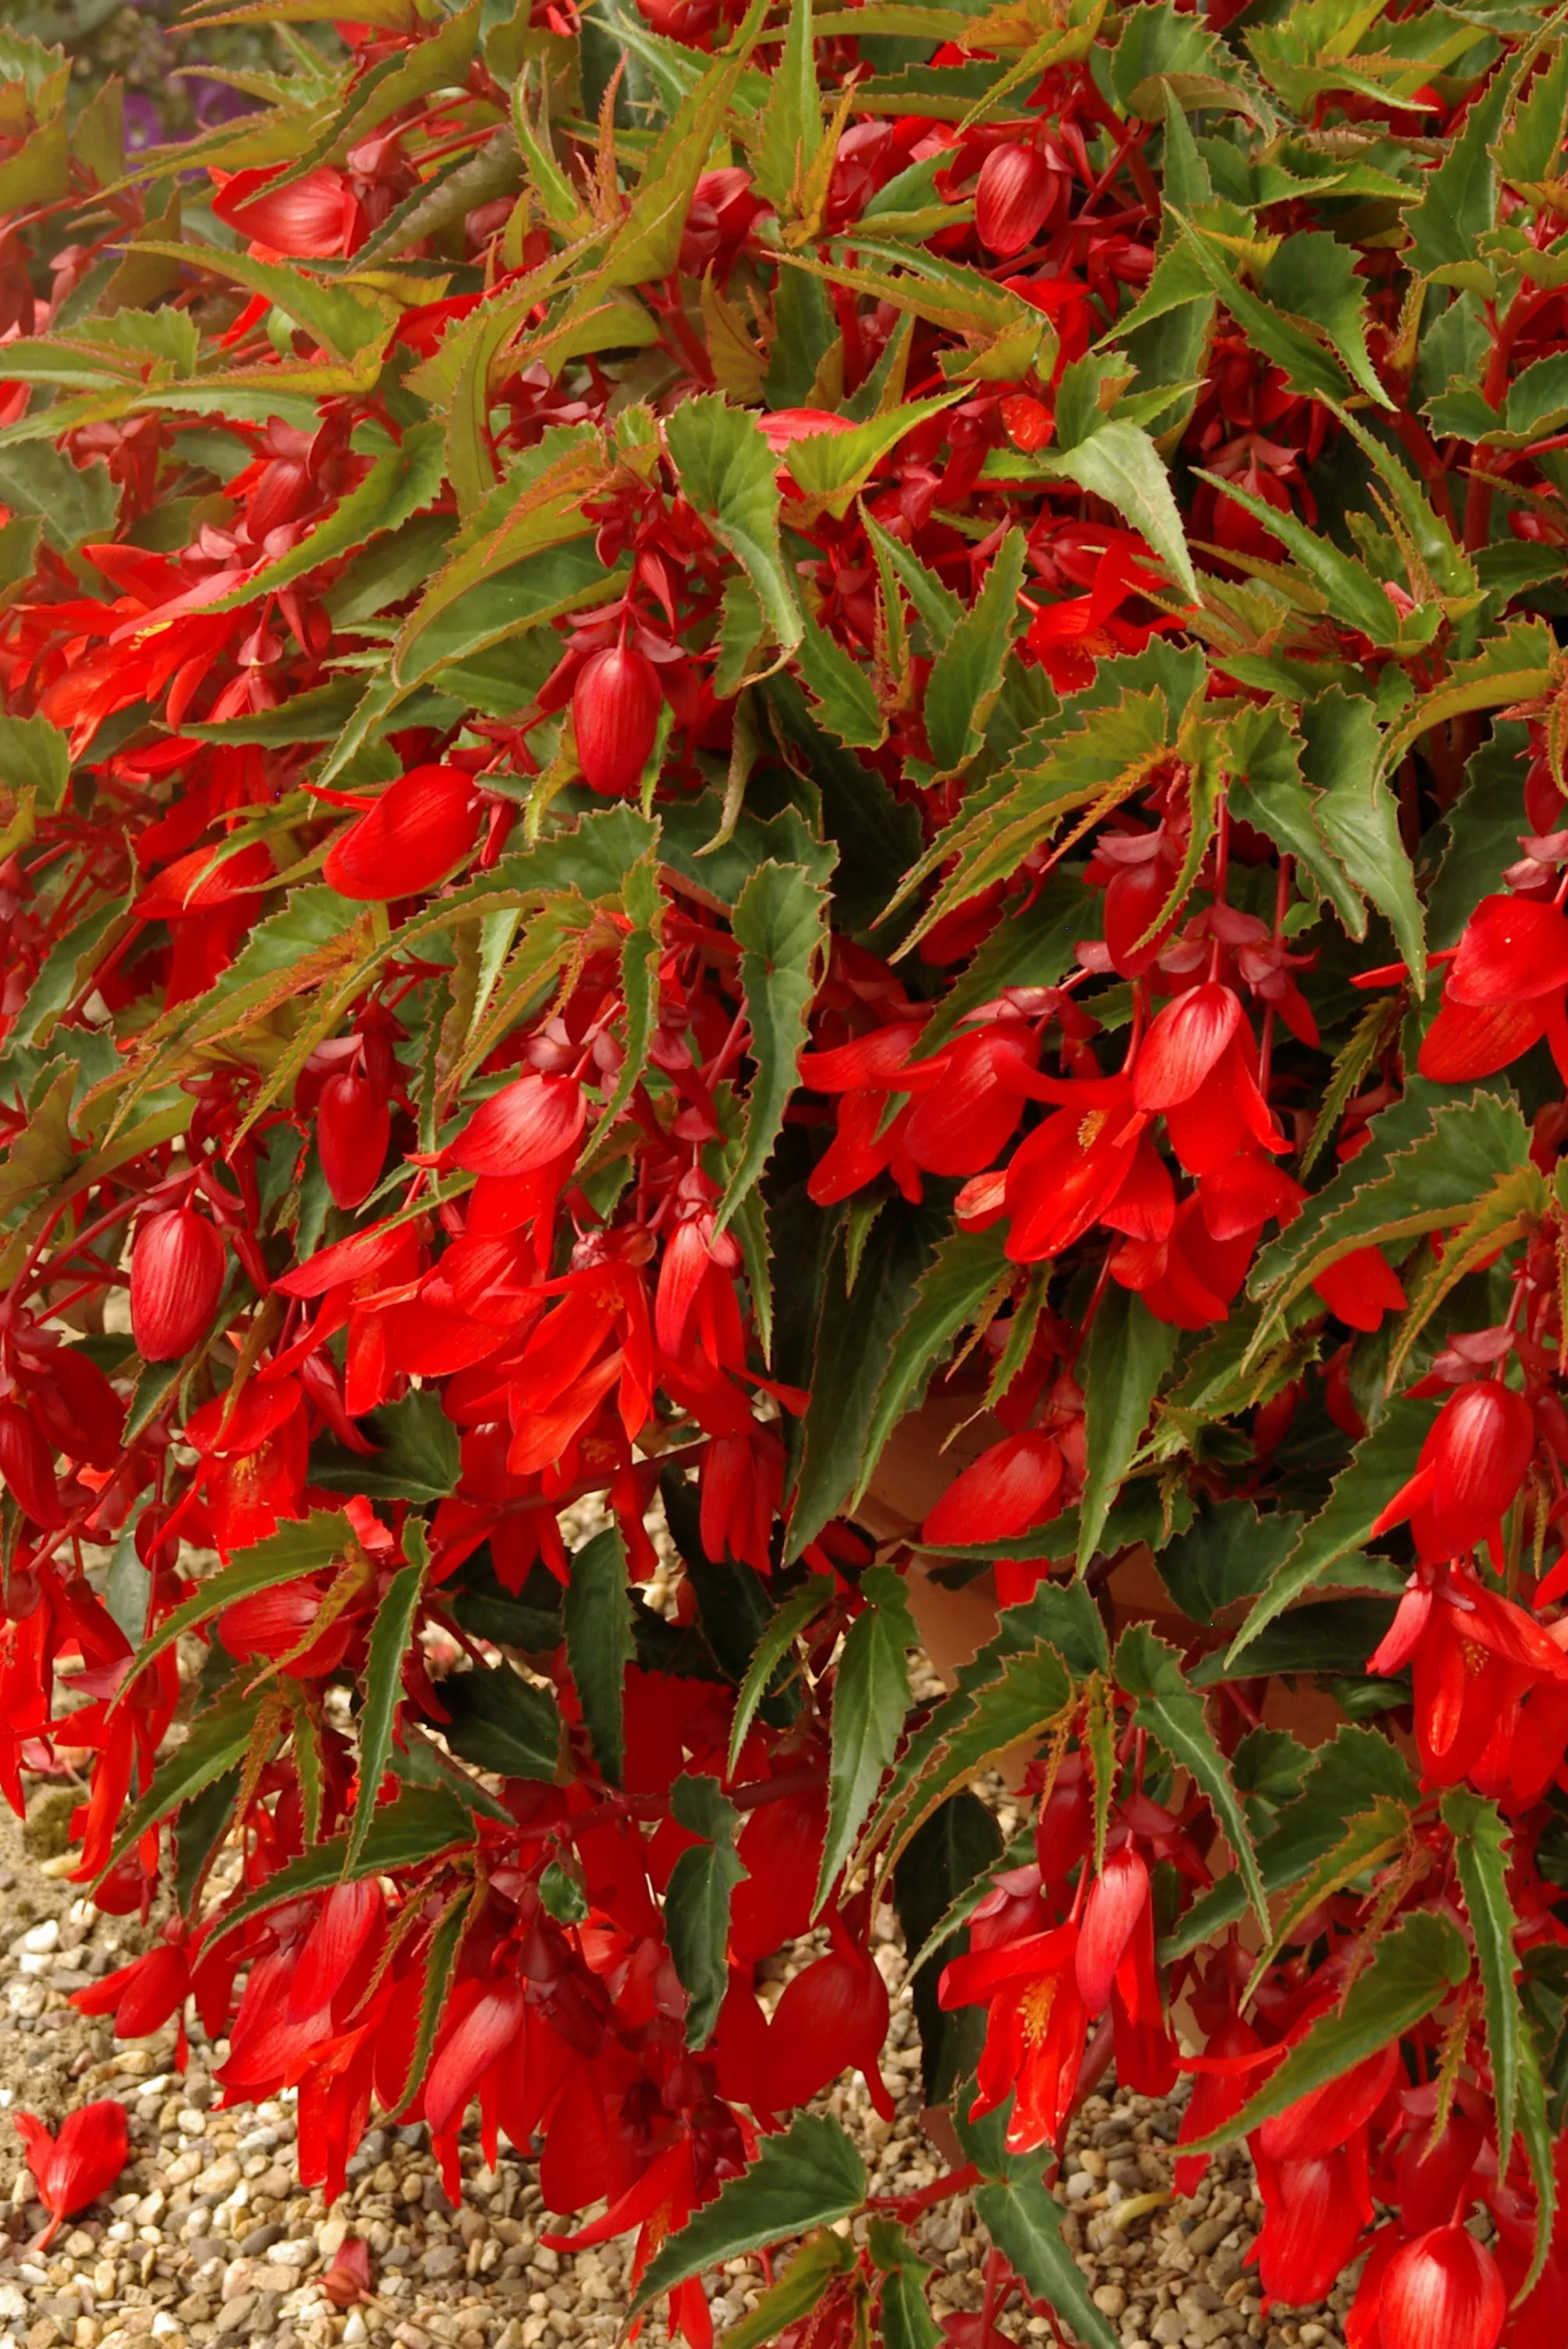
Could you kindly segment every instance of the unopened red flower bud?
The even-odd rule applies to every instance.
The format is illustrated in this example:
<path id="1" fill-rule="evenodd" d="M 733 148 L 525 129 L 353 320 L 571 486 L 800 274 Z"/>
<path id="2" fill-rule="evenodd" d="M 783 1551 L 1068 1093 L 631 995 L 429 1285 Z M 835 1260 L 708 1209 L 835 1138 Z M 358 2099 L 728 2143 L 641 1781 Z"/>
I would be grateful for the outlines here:
<path id="1" fill-rule="evenodd" d="M 1464 2226 L 1456 2223 L 1430 2230 L 1396 2251 L 1380 2277 L 1377 2302 L 1379 2349 L 1495 2349 L 1507 2312 L 1507 2292 L 1500 2271 L 1490 2253 Z"/>
<path id="2" fill-rule="evenodd" d="M 26 1516 L 41 1527 L 57 1528 L 65 1523 L 49 1446 L 32 1414 L 16 1402 L 0 1402 L 0 1477 Z"/>
<path id="3" fill-rule="evenodd" d="M 1035 148 L 1016 143 L 995 148 L 986 158 L 979 174 L 975 200 L 975 229 L 981 242 L 991 253 L 1009 256 L 1025 249 L 1037 236 L 1051 208 L 1054 175 L 1045 157 Z"/>
<path id="4" fill-rule="evenodd" d="M 222 1290 L 227 1258 L 222 1242 L 211 1223 L 187 1206 L 160 1213 L 143 1226 L 133 1247 L 130 1266 L 130 1310 L 133 1334 L 139 1354 L 149 1361 L 173 1360 L 184 1355 L 207 1329 Z"/>
<path id="5" fill-rule="evenodd" d="M 1109 1855 L 1088 1892 L 1076 1960 L 1078 1992 L 1089 2014 L 1099 2014 L 1109 2002 L 1112 1984 L 1150 1896 L 1148 1866 L 1130 1846 Z"/>
<path id="6" fill-rule="evenodd" d="M 626 647 L 613 647 L 593 655 L 581 670 L 573 695 L 573 716 L 577 750 L 584 779 L 594 792 L 605 796 L 625 796 L 636 788 L 654 744 L 661 694 L 656 673 L 645 657 Z"/>
<path id="7" fill-rule="evenodd" d="M 397 779 L 334 845 L 323 869 L 325 881 L 343 895 L 360 901 L 384 901 L 418 894 L 437 885 L 473 848 L 481 824 L 482 804 L 470 775 L 459 769 L 441 764 L 417 767 Z"/>
<path id="8" fill-rule="evenodd" d="M 346 1211 L 358 1207 L 373 1189 L 384 1165 L 390 1129 L 390 1108 L 385 1093 L 363 1075 L 352 1071 L 331 1074 L 321 1086 L 316 1122 L 317 1147 L 327 1187 L 336 1206 Z"/>
<path id="9" fill-rule="evenodd" d="M 1409 1517 L 1420 1557 L 1436 1563 L 1459 1556 L 1495 1535 L 1501 1516 L 1517 1495 L 1535 1444 L 1535 1419 L 1523 1397 L 1494 1379 L 1462 1385 L 1448 1399 L 1422 1444 L 1416 1473 L 1381 1512 L 1371 1530 L 1375 1538 Z"/>

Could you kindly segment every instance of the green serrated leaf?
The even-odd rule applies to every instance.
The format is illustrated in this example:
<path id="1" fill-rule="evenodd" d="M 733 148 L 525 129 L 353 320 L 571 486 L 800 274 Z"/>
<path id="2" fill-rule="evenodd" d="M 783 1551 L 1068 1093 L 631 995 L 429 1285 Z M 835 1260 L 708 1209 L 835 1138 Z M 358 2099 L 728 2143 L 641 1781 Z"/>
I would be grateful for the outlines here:
<path id="1" fill-rule="evenodd" d="M 860 1591 L 865 1604 L 848 1631 L 835 1674 L 829 1785 L 829 1816 L 814 1907 L 820 1909 L 838 1878 L 894 1754 L 911 1697 L 907 1651 L 920 1643 L 903 1577 L 885 1568 L 872 1568 L 861 1578 Z"/>
<path id="2" fill-rule="evenodd" d="M 1194 2152 L 1209 2152 L 1246 2134 L 1311 2091 L 1332 2082 L 1421 2022 L 1469 1977 L 1470 1956 L 1457 1928 L 1446 1919 L 1429 1911 L 1414 1911 L 1379 1941 L 1338 2008 L 1319 2019 L 1235 2116 L 1189 2148 Z"/>
<path id="3" fill-rule="evenodd" d="M 562 1608 L 567 1658 L 596 1764 L 609 1785 L 622 1785 L 624 1751 L 624 1675 L 635 1650 L 628 1587 L 626 1552 L 619 1528 L 612 1525 L 573 1553 Z"/>
<path id="4" fill-rule="evenodd" d="M 1266 1930 L 1268 1923 L 1266 1898 L 1246 1816 L 1226 1761 L 1212 1733 L 1202 1697 L 1190 1685 L 1176 1653 L 1144 1624 L 1134 1624 L 1123 1634 L 1116 1652 L 1114 1670 L 1118 1684 L 1136 1701 L 1135 1718 L 1180 1767 L 1185 1767 L 1211 1804 L 1216 1820 L 1233 1852 L 1254 1908 Z"/>
<path id="5" fill-rule="evenodd" d="M 768 861 L 758 867 L 741 891 L 731 917 L 734 935 L 742 950 L 740 975 L 751 1036 L 750 1053 L 755 1071 L 748 1090 L 744 1134 L 739 1154 L 715 1215 L 715 1233 L 718 1233 L 761 1175 L 777 1140 L 788 1103 L 797 1088 L 797 1058 L 807 1039 L 806 1017 L 817 985 L 819 957 L 825 949 L 829 905 L 827 890 L 801 866 Z"/>
<path id="6" fill-rule="evenodd" d="M 764 2138 L 758 2156 L 742 2177 L 727 2181 L 717 2197 L 701 2207 L 683 2229 L 666 2238 L 643 2274 L 628 2314 L 635 2317 L 657 2297 L 703 2270 L 748 2251 L 829 2225 L 859 2210 L 867 2191 L 864 2160 L 836 2119 L 801 2113 L 787 2132 Z"/>
<path id="7" fill-rule="evenodd" d="M 1155 1396 L 1174 1359 L 1177 1331 L 1150 1313 L 1140 1296 L 1112 1282 L 1104 1292 L 1090 1332 L 1084 1384 L 1087 1465 L 1079 1509 L 1078 1570 L 1081 1574 L 1095 1555 L 1109 1513 L 1148 1425 Z"/>
<path id="8" fill-rule="evenodd" d="M 392 1742 L 395 1721 L 402 1692 L 402 1671 L 423 1593 L 426 1568 L 412 1563 L 398 1570 L 379 1600 L 369 1640 L 365 1671 L 365 1700 L 359 1721 L 358 1793 L 343 1864 L 345 1878 L 355 1874 L 374 1819 Z"/>
<path id="9" fill-rule="evenodd" d="M 748 1875 L 734 1848 L 741 1815 L 722 1793 L 717 1777 L 682 1774 L 671 1787 L 671 1810 L 676 1825 L 703 1840 L 677 1856 L 665 1896 L 665 1929 L 673 1964 L 688 1997 L 685 2042 L 693 2048 L 707 2044 L 727 1986 L 727 1955 L 733 1891 Z"/>

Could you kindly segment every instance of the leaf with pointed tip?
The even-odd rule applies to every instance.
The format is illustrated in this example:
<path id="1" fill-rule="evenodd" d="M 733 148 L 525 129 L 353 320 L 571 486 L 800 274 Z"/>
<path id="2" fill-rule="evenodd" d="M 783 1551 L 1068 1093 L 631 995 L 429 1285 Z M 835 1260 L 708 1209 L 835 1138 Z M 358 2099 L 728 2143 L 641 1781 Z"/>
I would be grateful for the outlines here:
<path id="1" fill-rule="evenodd" d="M 722 1792 L 717 1779 L 710 1775 L 682 1774 L 671 1786 L 671 1812 L 676 1825 L 702 1841 L 678 1853 L 665 1894 L 665 1930 L 673 1964 L 688 1998 L 685 2043 L 693 2049 L 705 2045 L 712 2033 L 727 1985 L 727 1947 L 733 1891 L 748 1873 L 734 1848 L 742 1816 Z"/>
<path id="2" fill-rule="evenodd" d="M 1519 1921 L 1507 1888 L 1513 1837 L 1495 1805 L 1465 1785 L 1449 1787 L 1441 1805 L 1443 1821 L 1454 1837 L 1454 1858 L 1474 1940 L 1483 1993 L 1487 2050 L 1491 2070 L 1499 2146 L 1511 2149 L 1518 2116 L 1523 2042 L 1528 2027 L 1517 1983 L 1519 1965 L 1514 1939 Z"/>
<path id="3" fill-rule="evenodd" d="M 1175 1651 L 1155 1636 L 1147 1624 L 1134 1623 L 1122 1636 L 1112 1665 L 1118 1684 L 1135 1700 L 1135 1720 L 1191 1778 L 1210 1802 L 1216 1822 L 1231 1846 L 1256 1912 L 1267 1930 L 1267 1901 L 1246 1816 L 1226 1760 L 1211 1731 L 1202 1698 L 1189 1683 Z"/>
<path id="4" fill-rule="evenodd" d="M 1315 2089 L 1326 2085 L 1419 2023 L 1466 1980 L 1470 1971 L 1470 1953 L 1458 1929 L 1444 1916 L 1419 1910 L 1407 1914 L 1396 1928 L 1380 1940 L 1338 2007 L 1319 2017 L 1241 2110 L 1188 2149 L 1206 2153 L 1244 2136 Z"/>
<path id="5" fill-rule="evenodd" d="M 779 1136 L 787 1106 L 798 1085 L 797 1061 L 807 1038 L 807 1015 L 818 983 L 819 957 L 827 951 L 829 900 L 827 889 L 801 866 L 769 861 L 758 866 L 743 887 L 732 916 L 732 930 L 742 951 L 739 974 L 745 999 L 754 1072 L 748 1093 L 744 1135 L 739 1154 L 714 1217 L 717 1236 L 762 1174 Z"/>
<path id="6" fill-rule="evenodd" d="M 814 1906 L 820 1910 L 840 1873 L 896 1751 L 910 1699 L 907 1652 L 920 1643 L 903 1578 L 888 1568 L 872 1567 L 861 1578 L 860 1593 L 865 1603 L 847 1634 L 835 1674 L 829 1780 L 829 1816 Z"/>
<path id="7" fill-rule="evenodd" d="M 1113 1282 L 1105 1289 L 1090 1332 L 1085 1377 L 1085 1425 L 1087 1464 L 1079 1512 L 1078 1569 L 1081 1574 L 1094 1556 L 1111 1509 L 1148 1425 L 1155 1397 L 1174 1359 L 1178 1331 L 1151 1314 L 1138 1294 Z"/>
<path id="8" fill-rule="evenodd" d="M 612 1525 L 573 1553 L 562 1607 L 567 1659 L 594 1758 L 606 1782 L 618 1788 L 622 1784 L 624 1752 L 624 1671 L 635 1653 L 624 1544 L 618 1526 Z"/>
<path id="9" fill-rule="evenodd" d="M 701 2206 L 682 2230 L 666 2236 L 641 2278 L 628 2314 L 635 2318 L 659 2295 L 708 2267 L 851 2216 L 860 2209 L 868 2190 L 864 2161 L 839 2122 L 830 2117 L 800 2113 L 787 2132 L 764 2137 L 757 2158 L 741 2177 L 727 2180 L 716 2198 Z"/>

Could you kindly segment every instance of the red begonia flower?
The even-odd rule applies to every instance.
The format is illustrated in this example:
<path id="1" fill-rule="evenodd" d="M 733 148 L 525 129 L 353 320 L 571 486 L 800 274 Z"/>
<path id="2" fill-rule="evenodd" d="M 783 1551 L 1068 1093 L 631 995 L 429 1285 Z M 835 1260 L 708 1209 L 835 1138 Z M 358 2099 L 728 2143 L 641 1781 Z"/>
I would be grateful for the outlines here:
<path id="1" fill-rule="evenodd" d="M 67 2116 L 56 2137 L 36 2115 L 17 2110 L 12 2116 L 41 2199 L 52 2217 L 36 2248 L 41 2250 L 52 2240 L 62 2220 L 106 2194 L 126 2166 L 129 2149 L 126 2108 L 118 2101 L 105 2100 L 79 2107 Z"/>

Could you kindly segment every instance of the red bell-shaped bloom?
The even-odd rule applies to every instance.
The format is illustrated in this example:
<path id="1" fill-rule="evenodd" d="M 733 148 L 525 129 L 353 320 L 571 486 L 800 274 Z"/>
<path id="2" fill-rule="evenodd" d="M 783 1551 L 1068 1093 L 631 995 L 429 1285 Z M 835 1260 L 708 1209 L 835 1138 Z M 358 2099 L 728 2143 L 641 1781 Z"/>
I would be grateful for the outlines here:
<path id="1" fill-rule="evenodd" d="M 573 1149 L 586 1122 L 582 1088 L 574 1079 L 563 1075 L 531 1072 L 511 1082 L 481 1104 L 458 1138 L 441 1154 L 441 1164 L 488 1176 L 521 1176 L 550 1164 Z"/>
<path id="2" fill-rule="evenodd" d="M 1443 1406 L 1420 1449 L 1417 1471 L 1380 1514 L 1372 1529 L 1374 1538 L 1408 1518 L 1420 1557 L 1437 1564 L 1459 1557 L 1496 1534 L 1502 1516 L 1516 1495 L 1535 1444 L 1533 1414 L 1524 1398 L 1496 1379 L 1469 1382 L 1454 1391 Z"/>
<path id="3" fill-rule="evenodd" d="M 771 2019 L 760 2090 L 770 2110 L 790 2109 L 807 2101 L 849 2068 L 860 2069 L 877 2111 L 890 2121 L 895 2111 L 881 2075 L 878 2058 L 888 2029 L 890 2003 L 883 1978 L 872 1959 L 850 1946 L 837 1946 L 808 1966 L 788 1983 Z"/>
<path id="4" fill-rule="evenodd" d="M 1568 917 L 1554 905 L 1508 895 L 1483 897 L 1470 918 L 1448 977 L 1446 995 L 1456 1003 L 1479 1007 L 1533 1000 L 1568 984 Z"/>
<path id="5" fill-rule="evenodd" d="M 1037 1431 L 1027 1431 L 994 1444 L 954 1479 L 925 1519 L 921 1539 L 936 1547 L 962 1547 L 970 1544 L 1008 1539 L 1041 1524 L 1056 1514 L 1063 1471 L 1061 1451 L 1054 1438 Z"/>
<path id="6" fill-rule="evenodd" d="M 63 2219 L 79 2210 L 106 2193 L 119 2176 L 129 2158 L 129 2133 L 125 2107 L 115 2100 L 103 2100 L 78 2108 L 67 2117 L 57 2137 L 52 2137 L 44 2123 L 32 2114 L 19 2110 L 12 2116 L 42 2201 L 51 2215 L 50 2223 L 36 2248 L 41 2250 L 51 2240 Z"/>
<path id="7" fill-rule="evenodd" d="M 1160 1112 L 1192 1099 L 1241 1027 L 1243 1009 L 1233 989 L 1212 980 L 1178 997 L 1157 1015 L 1141 1043 L 1133 1074 L 1133 1097 L 1139 1110 Z"/>
<path id="8" fill-rule="evenodd" d="M 484 810 L 471 777 L 461 770 L 442 764 L 415 767 L 396 781 L 334 844 L 324 867 L 324 879 L 342 895 L 356 901 L 377 902 L 412 895 L 432 888 L 471 852 L 479 834 Z"/>
<path id="9" fill-rule="evenodd" d="M 128 2039 L 148 2035 L 162 2028 L 181 2007 L 190 1989 L 190 1966 L 184 1946 L 161 1940 L 144 1955 L 72 1995 L 71 2003 L 85 2015 L 113 2014 L 116 2038 Z"/>
<path id="10" fill-rule="evenodd" d="M 636 789 L 655 738 L 660 698 L 658 677 L 650 660 L 632 647 L 618 645 L 592 655 L 580 672 L 572 697 L 573 730 L 583 778 L 593 791 L 604 796 L 626 796 Z"/>
<path id="11" fill-rule="evenodd" d="M 971 2114 L 977 2119 L 1014 2096 L 1006 2138 L 1009 2151 L 1026 2152 L 1056 2140 L 1068 2114 L 1084 2051 L 1088 2017 L 1075 1979 L 1078 1928 L 1072 1923 L 965 1955 L 944 1968 L 938 1991 L 944 2010 L 983 2002 L 988 2008 L 986 2036 L 976 2075 L 978 2092 Z"/>
<path id="12" fill-rule="evenodd" d="M 1483 897 L 1469 922 L 1448 976 L 1442 1005 L 1421 1046 L 1418 1064 L 1421 1074 L 1439 1081 L 1460 1081 L 1501 1070 L 1547 1032 L 1561 1063 L 1568 1055 L 1568 1030 L 1564 1028 L 1563 990 L 1568 985 L 1568 919 L 1556 905 L 1507 895 Z"/>
<path id="13" fill-rule="evenodd" d="M 1456 2223 L 1432 2230 L 1398 2249 L 1383 2267 L 1377 2287 L 1377 2349 L 1495 2349 L 1507 2313 L 1507 2292 L 1493 2257 L 1464 2226 Z"/>
<path id="14" fill-rule="evenodd" d="M 150 1362 L 182 1357 L 206 1330 L 222 1291 L 227 1257 L 222 1239 L 211 1223 L 188 1206 L 163 1212 L 141 1226 L 132 1250 L 129 1272 L 129 1301 L 132 1330 L 139 1352 Z"/>
<path id="15" fill-rule="evenodd" d="M 351 1070 L 329 1075 L 322 1085 L 317 1109 L 316 1135 L 318 1152 L 328 1189 L 336 1206 L 346 1211 L 358 1207 L 375 1186 L 384 1166 L 390 1129 L 390 1108 L 386 1094 L 365 1076 Z"/>
<path id="16" fill-rule="evenodd" d="M 992 253 L 1007 257 L 1021 251 L 1034 240 L 1051 211 L 1056 177 L 1044 155 L 1035 147 L 1011 143 L 992 149 L 980 171 L 975 193 L 975 230 L 981 243 Z"/>
<path id="17" fill-rule="evenodd" d="M 1347 2158 L 1342 2151 L 1279 2164 L 1259 2164 L 1259 2180 L 1264 2198 L 1265 2221 L 1259 2241 L 1259 2272 L 1268 2296 L 1296 2306 L 1324 2299 L 1352 2255 L 1365 2222 Z"/>
<path id="18" fill-rule="evenodd" d="M 1150 1899 L 1150 1878 L 1146 1863 L 1130 1845 L 1109 1854 L 1088 1892 L 1083 1912 L 1076 1963 L 1078 1991 L 1088 2013 L 1099 2014 L 1109 2002 L 1111 1986 Z"/>
<path id="19" fill-rule="evenodd" d="M 49 1446 L 33 1415 L 15 1401 L 0 1402 L 0 1476 L 25 1515 L 39 1526 L 55 1530 L 65 1523 Z"/>
<path id="20" fill-rule="evenodd" d="M 1311 1287 L 1338 1319 L 1353 1329 L 1370 1332 L 1378 1327 L 1386 1311 L 1403 1309 L 1408 1300 L 1401 1282 L 1378 1247 L 1368 1246 L 1350 1251 L 1315 1277 Z"/>
<path id="21" fill-rule="evenodd" d="M 345 172 L 323 164 L 280 187 L 273 187 L 276 168 L 246 171 L 232 175 L 212 201 L 214 213 L 247 239 L 298 259 L 342 256 L 358 241 L 360 208 Z"/>
<path id="22" fill-rule="evenodd" d="M 1517 1702 L 1528 1692 L 1544 1688 L 1553 1694 L 1564 1684 L 1568 1661 L 1533 1617 L 1488 1588 L 1468 1570 L 1444 1569 L 1414 1578 L 1367 1669 L 1389 1674 L 1412 1662 L 1417 1736 L 1425 1775 L 1431 1784 L 1455 1784 L 1475 1768 L 1502 1723 L 1518 1721 Z"/>

